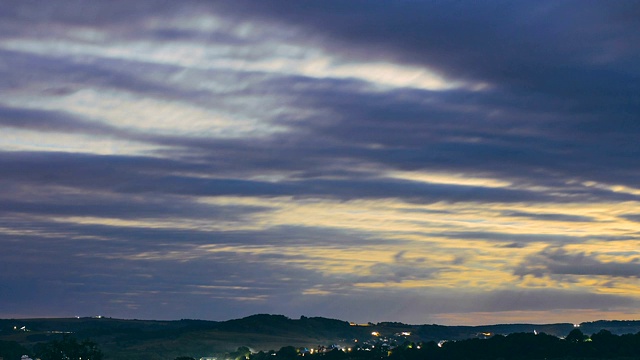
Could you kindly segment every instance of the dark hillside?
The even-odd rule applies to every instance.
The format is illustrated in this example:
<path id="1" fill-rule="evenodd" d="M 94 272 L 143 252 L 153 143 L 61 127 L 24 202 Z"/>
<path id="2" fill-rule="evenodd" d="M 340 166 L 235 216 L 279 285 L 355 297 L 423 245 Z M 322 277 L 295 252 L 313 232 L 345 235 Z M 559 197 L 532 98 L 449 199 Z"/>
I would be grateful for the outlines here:
<path id="1" fill-rule="evenodd" d="M 581 323 L 580 328 L 585 334 L 591 334 L 596 333 L 603 329 L 607 330 L 614 334 L 618 335 L 634 333 L 640 332 L 640 321 L 611 321 L 602 320 L 598 321 Z"/>
<path id="2" fill-rule="evenodd" d="M 244 318 L 220 322 L 195 320 L 161 321 L 102 318 L 22 319 L 0 319 L 0 341 L 4 341 L 6 349 L 33 349 L 36 344 L 61 339 L 64 334 L 70 334 L 79 339 L 90 339 L 98 343 L 105 356 L 105 360 L 172 360 L 177 356 L 187 355 L 196 357 L 219 356 L 235 352 L 239 347 L 246 346 L 255 352 L 260 351 L 277 350 L 286 346 L 313 348 L 336 345 L 345 347 L 382 345 L 391 346 L 407 343 L 454 341 L 491 338 L 498 335 L 543 333 L 562 338 L 575 328 L 573 324 L 509 324 L 476 326 L 409 325 L 395 322 L 372 323 L 356 325 L 344 321 L 319 317 L 302 317 L 298 319 L 291 319 L 281 315 L 258 314 Z M 605 330 L 615 335 L 640 333 L 640 321 L 596 321 L 582 324 L 579 328 L 586 336 Z"/>

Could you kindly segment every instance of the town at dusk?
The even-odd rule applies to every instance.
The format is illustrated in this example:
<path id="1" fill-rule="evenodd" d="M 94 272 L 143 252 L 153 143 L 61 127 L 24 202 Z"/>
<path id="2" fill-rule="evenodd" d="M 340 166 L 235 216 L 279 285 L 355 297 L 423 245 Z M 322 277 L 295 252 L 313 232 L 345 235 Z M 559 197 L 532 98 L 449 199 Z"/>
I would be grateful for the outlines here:
<path id="1" fill-rule="evenodd" d="M 90 0 L 30 1 L 6 0 L 0 11 L 0 319 L 69 318 L 102 316 L 115 319 L 228 321 L 258 314 L 278 314 L 288 318 L 321 317 L 363 324 L 383 322 L 454 325 L 583 323 L 600 320 L 640 320 L 640 4 L 636 1 L 360 1 L 330 0 L 110 1 Z M 9 329 L 41 325 L 11 322 Z"/>

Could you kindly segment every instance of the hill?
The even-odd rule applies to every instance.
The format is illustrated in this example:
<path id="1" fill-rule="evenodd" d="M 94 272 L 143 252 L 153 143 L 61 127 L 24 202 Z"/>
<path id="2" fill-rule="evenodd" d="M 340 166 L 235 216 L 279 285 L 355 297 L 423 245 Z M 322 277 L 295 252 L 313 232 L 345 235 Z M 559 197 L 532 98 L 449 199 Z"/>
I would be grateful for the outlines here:
<path id="1" fill-rule="evenodd" d="M 393 322 L 354 324 L 339 320 L 317 317 L 303 317 L 294 320 L 281 315 L 260 314 L 243 318 L 220 322 L 197 320 L 161 321 L 143 320 L 129 320 L 106 318 L 20 319 L 0 319 L 0 340 L 15 342 L 31 350 L 35 344 L 61 338 L 65 334 L 71 334 L 79 339 L 89 338 L 99 344 L 105 355 L 105 360 L 138 360 L 173 360 L 176 356 L 188 355 L 197 357 L 210 356 L 220 356 L 234 351 L 243 345 L 254 351 L 264 351 L 277 350 L 285 346 L 313 348 L 333 345 L 349 347 L 357 343 L 370 343 L 384 339 L 389 344 L 399 344 L 406 341 L 415 342 L 485 338 L 498 334 L 527 333 L 537 332 L 562 337 L 574 329 L 574 325 L 566 323 L 552 324 L 511 324 L 476 326 L 412 325 Z M 595 321 L 581 324 L 580 330 L 589 335 L 604 329 L 614 334 L 634 334 L 640 332 L 640 321 Z"/>

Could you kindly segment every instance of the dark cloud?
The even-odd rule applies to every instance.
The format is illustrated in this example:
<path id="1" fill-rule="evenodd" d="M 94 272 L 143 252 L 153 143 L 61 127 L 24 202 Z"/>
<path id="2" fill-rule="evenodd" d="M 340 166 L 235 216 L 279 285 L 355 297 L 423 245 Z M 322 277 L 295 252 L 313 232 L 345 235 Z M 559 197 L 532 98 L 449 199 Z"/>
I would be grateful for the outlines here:
<path id="1" fill-rule="evenodd" d="M 377 177 L 334 179 L 297 179 L 272 182 L 224 177 L 225 174 L 216 171 L 224 169 L 224 163 L 218 164 L 213 161 L 207 164 L 138 156 L 111 156 L 56 153 L 26 153 L 15 152 L 0 154 L 0 171 L 7 186 L 14 182 L 33 185 L 62 186 L 88 190 L 106 190 L 122 194 L 133 193 L 141 194 L 150 193 L 190 196 L 251 196 L 272 197 L 287 196 L 324 198 L 343 200 L 397 198 L 419 203 L 448 202 L 486 202 L 558 201 L 565 202 L 568 194 L 574 202 L 591 200 L 594 194 L 601 193 L 608 198 L 632 199 L 636 196 L 599 190 L 570 193 L 557 197 L 535 191 L 477 186 L 430 183 Z M 208 178 L 201 175 L 212 175 L 217 173 L 217 177 Z M 180 175 L 193 172 L 194 176 Z M 230 175 L 235 175 L 232 168 Z"/>
<path id="2" fill-rule="evenodd" d="M 9 92 L 26 92 L 47 96 L 60 97 L 88 89 L 111 91 L 122 90 L 139 96 L 171 101 L 176 100 L 212 109 L 221 109 L 228 108 L 235 111 L 247 110 L 233 104 L 233 98 L 244 94 L 249 95 L 261 91 L 245 89 L 243 93 L 238 93 L 237 88 L 243 89 L 248 83 L 264 81 L 270 74 L 228 70 L 223 73 L 194 68 L 187 68 L 174 64 L 156 63 L 133 59 L 108 58 L 102 57 L 98 54 L 83 54 L 75 56 L 66 56 L 54 54 L 45 55 L 23 51 L 1 49 L 0 56 L 4 59 L 0 66 L 0 73 L 5 80 L 0 87 Z M 220 86 L 205 90 L 168 82 L 170 77 L 179 77 L 194 81 L 208 81 Z"/>
<path id="3" fill-rule="evenodd" d="M 223 10 L 244 16 L 249 13 L 266 20 L 287 23 L 305 33 L 317 34 L 314 38 L 327 38 L 323 45 L 347 57 L 381 60 L 398 59 L 435 68 L 454 77 L 489 82 L 494 90 L 477 92 L 462 91 L 442 94 L 421 94 L 423 101 L 430 98 L 441 99 L 436 104 L 450 105 L 446 111 L 439 110 L 428 101 L 422 106 L 393 101 L 389 94 L 379 95 L 381 99 L 366 101 L 362 98 L 344 97 L 330 105 L 346 120 L 334 128 L 353 141 L 368 137 L 368 142 L 399 146 L 396 136 L 414 157 L 394 160 L 408 167 L 415 158 L 416 165 L 431 168 L 446 164 L 451 169 L 466 159 L 463 170 L 478 169 L 513 176 L 523 171 L 536 179 L 556 173 L 564 178 L 579 177 L 630 184 L 637 183 L 638 175 L 627 162 L 638 152 L 631 135 L 639 131 L 632 114 L 637 113 L 638 67 L 630 61 L 639 54 L 633 21 L 615 21 L 638 9 L 631 2 L 619 5 L 543 2 L 533 4 L 493 2 L 488 3 L 430 4 L 407 2 L 390 5 L 379 2 L 365 6 L 358 4 L 345 5 L 333 2 L 313 5 L 285 4 L 275 1 L 255 6 L 233 4 Z M 314 121 L 322 135 L 333 130 L 332 122 Z M 610 161 L 620 162 L 613 173 L 595 170 L 600 166 L 612 167 Z M 413 140 L 424 145 L 419 148 L 412 147 Z M 384 154 L 375 153 L 379 161 L 384 161 Z M 456 113 L 454 103 L 463 111 Z"/>
<path id="4" fill-rule="evenodd" d="M 377 94 L 353 86 L 353 82 L 290 77 L 271 77 L 260 81 L 258 75 L 247 75 L 253 86 L 244 90 L 221 93 L 177 89 L 140 77 L 142 73 L 148 74 L 152 65 L 128 62 L 118 64 L 91 66 L 68 63 L 61 69 L 46 71 L 51 74 L 78 72 L 87 74 L 65 87 L 77 88 L 78 84 L 117 87 L 147 95 L 192 102 L 210 107 L 227 107 L 230 112 L 237 108 L 229 105 L 231 98 L 259 94 L 278 93 L 277 102 L 293 105 L 292 112 L 304 106 L 323 110 L 303 120 L 281 116 L 269 120 L 289 127 L 288 133 L 256 141 L 207 140 L 184 137 L 152 135 L 88 121 L 62 112 L 4 107 L 3 125 L 43 131 L 86 133 L 160 145 L 184 148 L 181 152 L 199 156 L 195 160 L 219 163 L 228 168 L 222 159 L 232 159 L 237 170 L 242 164 L 237 159 L 243 159 L 247 170 L 282 168 L 299 172 L 301 176 L 315 176 L 359 164 L 369 167 L 380 166 L 391 169 L 454 171 L 504 178 L 518 182 L 538 184 L 553 182 L 567 190 L 566 181 L 579 179 L 634 185 L 639 177 L 631 161 L 638 149 L 631 143 L 631 134 L 636 132 L 634 120 L 624 115 L 635 113 L 637 109 L 628 109 L 617 115 L 611 112 L 619 107 L 606 106 L 606 122 L 598 120 L 592 110 L 577 121 L 576 109 L 566 109 L 565 105 L 552 98 L 541 95 L 520 95 L 503 91 L 486 93 L 462 91 L 436 92 L 400 90 Z M 621 195 L 595 189 L 574 188 L 578 196 L 604 197 Z M 170 67 L 157 69 L 167 77 L 179 70 Z M 39 63 L 48 64 L 44 58 L 31 66 L 36 69 L 44 68 Z M 293 85 L 298 89 L 294 97 L 287 92 Z M 614 167 L 613 171 L 599 171 L 603 166 Z M 620 126 L 612 125 L 616 118 L 621 120 Z M 49 83 L 61 84 L 54 77 Z M 531 96 L 538 100 L 531 106 Z M 6 57 L 13 60 L 13 53 Z"/>
<path id="5" fill-rule="evenodd" d="M 237 221 L 241 219 L 249 219 L 257 213 L 270 211 L 268 207 L 231 205 L 227 206 L 219 206 L 200 204 L 191 199 L 173 196 L 166 196 L 142 199 L 128 196 L 119 196 L 112 194 L 108 196 L 78 194 L 54 195 L 38 194 L 37 198 L 33 196 L 29 199 L 24 198 L 20 201 L 14 200 L 7 200 L 0 204 L 0 213 L 9 216 L 16 216 L 20 215 L 49 217 L 54 216 L 91 216 L 124 219 L 128 220 L 174 218 L 179 214 L 183 218 L 198 220 L 207 219 L 212 220 Z"/>
<path id="6" fill-rule="evenodd" d="M 511 289 L 476 293 L 460 289 L 444 293 L 436 290 L 418 293 L 411 289 L 388 288 L 364 292 L 356 290 L 334 295 L 327 295 L 320 297 L 308 296 L 295 302 L 285 301 L 285 305 L 278 306 L 278 310 L 283 310 L 286 305 L 293 314 L 306 308 L 301 301 L 308 302 L 316 315 L 336 314 L 345 319 L 355 319 L 368 318 L 372 312 L 380 314 L 382 319 L 416 323 L 415 314 L 429 314 L 428 316 L 446 313 L 460 313 L 514 311 L 546 311 L 574 309 L 609 309 L 634 305 L 635 300 L 631 297 L 549 289 Z"/>
<path id="7" fill-rule="evenodd" d="M 516 233 L 484 231 L 445 231 L 431 234 L 429 236 L 435 236 L 454 239 L 482 240 L 499 243 L 507 242 L 506 246 L 521 246 L 524 244 L 537 242 L 540 243 L 551 243 L 555 244 L 568 243 L 580 243 L 588 240 L 592 240 L 598 238 L 593 236 L 576 236 L 556 234 Z"/>
<path id="8" fill-rule="evenodd" d="M 504 216 L 515 217 L 521 217 L 544 221 L 563 221 L 572 222 L 590 222 L 594 221 L 594 218 L 586 216 L 572 215 L 561 214 L 545 213 L 535 213 L 516 211 L 506 211 L 502 213 Z"/>
<path id="9" fill-rule="evenodd" d="M 580 83 L 567 83 L 557 74 L 566 74 L 567 66 L 576 67 L 604 63 L 631 65 L 626 62 L 638 49 L 635 32 L 631 31 L 638 22 L 629 20 L 628 14 L 638 11 L 636 3 L 624 2 L 614 4 L 567 2 L 560 3 L 548 1 L 529 3 L 494 1 L 487 2 L 437 3 L 403 2 L 390 5 L 383 2 L 352 2 L 345 4 L 335 1 L 312 4 L 291 4 L 276 0 L 257 5 L 240 2 L 222 3 L 225 11 L 246 16 L 250 14 L 260 18 L 292 24 L 302 31 L 315 31 L 318 37 L 330 40 L 329 46 L 355 56 L 371 56 L 373 52 L 382 59 L 395 59 L 417 64 L 427 65 L 459 77 L 479 79 L 502 85 L 509 84 L 534 90 L 555 88 L 559 83 L 575 91 L 585 91 Z"/>
<path id="10" fill-rule="evenodd" d="M 442 271 L 444 267 L 438 264 L 427 264 L 424 258 L 418 258 L 407 256 L 406 251 L 400 251 L 394 255 L 392 262 L 379 263 L 372 265 L 366 270 L 369 274 L 365 276 L 359 276 L 354 279 L 354 283 L 400 283 L 404 281 L 422 281 L 434 278 L 438 273 Z"/>
<path id="11" fill-rule="evenodd" d="M 511 310 L 538 310 L 561 309 L 599 309 L 616 307 L 621 306 L 629 306 L 633 301 L 630 297 L 614 295 L 597 294 L 575 291 L 564 291 L 553 289 L 527 289 L 525 290 L 514 290 L 496 291 L 481 297 L 482 311 L 500 311 L 500 309 Z"/>
<path id="12" fill-rule="evenodd" d="M 507 248 L 512 248 L 517 249 L 526 247 L 526 245 L 518 242 L 512 242 L 512 243 L 501 245 L 500 246 L 500 247 Z"/>
<path id="13" fill-rule="evenodd" d="M 316 254 L 305 252 L 286 253 L 254 251 L 232 251 L 230 245 L 240 248 L 295 247 L 323 243 L 325 247 L 340 251 L 346 244 L 357 242 L 363 245 L 379 243 L 375 238 L 369 241 L 367 236 L 346 231 L 332 231 L 328 229 L 277 228 L 263 231 L 201 231 L 137 228 L 124 229 L 116 226 L 107 226 L 66 224 L 41 226 L 48 236 L 33 234 L 38 224 L 14 224 L 14 231 L 26 230 L 27 234 L 0 237 L 5 249 L 0 256 L 3 271 L 0 278 L 6 301 L 14 303 L 10 309 L 16 313 L 30 313 L 35 302 L 30 300 L 35 295 L 53 294 L 48 299 L 56 304 L 47 304 L 38 310 L 50 315 L 82 312 L 91 309 L 120 317 L 172 318 L 177 315 L 202 318 L 225 319 L 247 315 L 259 308 L 274 312 L 281 300 L 298 296 L 306 289 L 333 283 L 344 289 L 347 280 L 341 277 L 330 277 L 310 268 L 316 260 Z M 144 309 L 150 301 L 164 304 L 161 308 L 171 309 L 164 315 Z M 29 249 L 23 248 L 26 241 L 30 243 Z M 64 266 L 55 265 L 63 260 Z M 12 269 L 23 269 L 18 273 Z M 230 307 L 229 303 L 239 305 Z"/>
<path id="14" fill-rule="evenodd" d="M 8 27 L 16 23 L 28 23 L 35 24 L 42 23 L 48 25 L 50 30 L 59 30 L 55 25 L 92 25 L 100 27 L 131 24 L 143 20 L 145 15 L 149 16 L 171 12 L 179 8 L 168 3 L 154 0 L 150 1 L 143 0 L 131 6 L 118 1 L 113 3 L 106 4 L 100 1 L 90 1 L 80 4 L 74 1 L 63 1 L 55 5 L 42 1 L 35 1 L 25 2 L 9 0 L 2 17 L 8 21 Z"/>
<path id="15" fill-rule="evenodd" d="M 97 257 L 108 258 L 129 258 L 145 252 L 156 253 L 161 259 L 163 254 L 172 254 L 176 261 L 208 257 L 207 247 L 252 247 L 271 246 L 275 247 L 318 246 L 339 251 L 351 248 L 355 244 L 362 246 L 390 245 L 405 246 L 409 241 L 385 238 L 379 234 L 362 231 L 338 229 L 326 227 L 276 226 L 259 230 L 223 230 L 196 228 L 181 229 L 171 226 L 153 228 L 133 223 L 125 227 L 114 224 L 77 224 L 72 222 L 50 221 L 37 218 L 29 220 L 19 216 L 5 216 L 0 223 L 4 229 L 11 229 L 9 233 L 2 235 L 2 240 L 6 242 L 7 251 L 3 257 L 6 262 L 16 263 L 38 262 L 45 257 L 51 261 L 57 261 L 58 257 L 67 254 L 73 256 L 93 253 Z M 233 217 L 213 217 L 209 219 L 211 224 L 236 222 L 247 225 L 253 221 L 245 215 L 244 222 Z M 12 253 L 28 253 L 29 257 L 25 259 L 16 258 Z M 299 259 L 314 256 L 307 254 L 298 254 Z M 23 248 L 25 243 L 34 245 L 28 249 Z"/>
<path id="16" fill-rule="evenodd" d="M 351 144 L 343 153 L 394 168 L 445 170 L 485 174 L 520 182 L 543 183 L 555 180 L 560 183 L 575 179 L 595 179 L 607 182 L 632 184 L 637 175 L 630 162 L 637 149 L 631 143 L 630 133 L 636 133 L 635 125 L 617 127 L 610 122 L 613 114 L 606 112 L 607 121 L 597 120 L 604 126 L 596 129 L 591 125 L 575 118 L 576 114 L 561 116 L 567 111 L 554 104 L 557 100 L 549 99 L 547 104 L 538 103 L 535 109 L 529 109 L 531 100 L 500 92 L 478 93 L 459 92 L 431 93 L 424 91 L 393 91 L 382 94 L 354 93 L 341 93 L 334 88 L 331 93 L 311 90 L 310 98 L 314 108 L 320 107 L 332 115 L 328 120 L 325 113 L 312 121 L 291 125 L 301 133 L 315 134 L 342 144 Z M 604 173 L 596 170 L 600 165 L 615 168 L 614 172 Z M 594 123 L 594 114 L 585 115 L 586 121 Z M 619 140 L 615 146 L 610 146 L 608 137 Z M 508 105 L 499 100 L 505 96 L 511 100 Z M 632 119 L 620 120 L 632 125 Z"/>
<path id="17" fill-rule="evenodd" d="M 627 220 L 629 220 L 635 222 L 640 222 L 640 214 L 624 214 L 626 215 L 622 215 L 621 217 Z"/>
<path id="18" fill-rule="evenodd" d="M 94 134 L 109 136 L 124 136 L 126 132 L 111 126 L 94 122 L 90 122 L 72 115 L 57 111 L 49 111 L 0 106 L 0 127 L 16 128 L 41 132 L 71 133 Z"/>
<path id="19" fill-rule="evenodd" d="M 597 254 L 589 254 L 582 252 L 569 252 L 561 247 L 549 247 L 539 253 L 530 256 L 514 270 L 514 274 L 520 276 L 532 275 L 536 277 L 573 275 L 580 276 L 599 276 L 622 277 L 638 277 L 640 273 L 640 258 L 636 256 L 625 262 L 606 262 L 599 260 Z"/>
<path id="20" fill-rule="evenodd" d="M 6 153 L 0 157 L 1 171 L 5 183 L 15 182 L 73 187 L 81 189 L 100 189 L 123 193 L 149 193 L 218 196 L 228 195 L 239 196 L 291 196 L 335 198 L 344 200 L 363 198 L 403 198 L 420 202 L 449 201 L 521 201 L 528 198 L 544 198 L 544 196 L 524 191 L 466 186 L 431 184 L 390 179 L 332 180 L 313 179 L 297 181 L 270 182 L 228 178 L 207 178 L 179 175 L 180 171 L 206 174 L 216 169 L 206 165 L 161 159 L 129 156 L 105 156 L 41 153 Z"/>

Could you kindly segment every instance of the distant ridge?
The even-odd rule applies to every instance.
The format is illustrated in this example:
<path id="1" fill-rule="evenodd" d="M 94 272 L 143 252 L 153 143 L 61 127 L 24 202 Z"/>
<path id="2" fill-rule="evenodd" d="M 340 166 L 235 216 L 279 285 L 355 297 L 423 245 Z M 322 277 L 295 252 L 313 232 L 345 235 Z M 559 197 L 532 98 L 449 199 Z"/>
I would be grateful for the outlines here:
<path id="1" fill-rule="evenodd" d="M 154 331 L 160 329 L 168 331 L 178 330 L 187 331 L 212 330 L 242 332 L 255 332 L 281 333 L 307 331 L 330 334 L 341 331 L 370 332 L 376 329 L 385 329 L 389 330 L 408 329 L 424 334 L 445 334 L 461 338 L 469 338 L 479 331 L 506 334 L 517 332 L 543 332 L 560 337 L 578 325 L 585 334 L 594 333 L 603 329 L 618 335 L 640 332 L 640 320 L 601 320 L 581 323 L 577 325 L 569 323 L 535 324 L 523 323 L 482 325 L 473 325 L 406 324 L 399 322 L 385 322 L 361 324 L 350 323 L 343 320 L 321 317 L 310 317 L 302 316 L 298 319 L 293 319 L 284 315 L 272 314 L 256 314 L 241 318 L 221 321 L 189 319 L 175 320 L 153 320 L 121 319 L 105 317 L 45 318 L 0 319 L 0 337 L 13 330 L 17 323 L 31 331 L 43 331 L 98 332 L 102 330 L 115 331 L 137 330 L 142 331 Z M 363 331 L 361 327 L 368 327 Z"/>
<path id="2" fill-rule="evenodd" d="M 469 326 L 471 325 L 407 324 L 397 322 L 385 322 L 361 324 L 360 325 L 332 318 L 302 316 L 298 319 L 293 319 L 284 315 L 272 314 L 256 314 L 241 318 L 221 321 L 189 319 L 175 320 L 154 320 L 120 319 L 105 317 L 49 318 L 0 319 L 0 338 L 14 330 L 14 326 L 24 327 L 31 332 L 64 331 L 79 333 L 88 332 L 96 333 L 116 331 L 128 331 L 132 330 L 153 332 L 161 329 L 165 331 L 199 331 L 210 330 L 240 332 L 279 334 L 307 332 L 329 335 L 341 332 L 356 333 L 366 333 L 377 330 L 393 331 L 403 329 L 409 329 L 426 338 L 422 338 L 423 341 L 445 336 L 457 339 L 470 338 L 479 332 L 489 332 L 499 334 L 506 334 L 518 332 L 543 332 L 556 336 L 563 336 L 577 326 L 587 335 L 605 329 L 617 335 L 640 332 L 640 320 L 601 320 L 583 323 L 576 325 L 569 323 L 538 324 L 520 323 Z"/>

